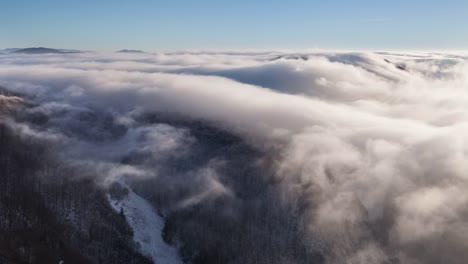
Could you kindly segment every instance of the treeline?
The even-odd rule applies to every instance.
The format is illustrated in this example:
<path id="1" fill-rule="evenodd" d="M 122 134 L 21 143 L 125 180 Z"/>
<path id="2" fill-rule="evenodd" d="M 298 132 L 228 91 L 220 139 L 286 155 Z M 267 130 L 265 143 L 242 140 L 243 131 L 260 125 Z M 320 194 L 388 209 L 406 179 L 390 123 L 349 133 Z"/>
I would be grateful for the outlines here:
<path id="1" fill-rule="evenodd" d="M 142 122 L 155 123 L 168 123 L 173 126 L 188 129 L 195 142 L 191 147 L 189 154 L 174 160 L 166 160 L 164 166 L 158 166 L 158 177 L 132 183 L 132 189 L 150 201 L 165 217 L 164 239 L 169 243 L 179 245 L 182 258 L 186 263 L 201 264 L 284 264 L 288 263 L 303 264 L 324 263 L 323 258 L 312 241 L 304 236 L 306 223 L 301 222 L 301 211 L 287 203 L 280 196 L 279 186 L 282 180 L 275 175 L 275 154 L 264 152 L 253 147 L 242 139 L 234 135 L 225 129 L 220 129 L 207 123 L 181 119 L 171 119 L 164 115 L 150 115 Z M 184 203 L 205 194 L 203 182 L 203 174 L 208 167 L 216 174 L 215 179 L 228 189 L 230 194 L 214 193 L 192 203 Z M 133 164 L 139 161 L 129 159 L 125 162 Z"/>
<path id="2" fill-rule="evenodd" d="M 203 264 L 305 264 L 324 263 L 323 258 L 313 241 L 303 235 L 307 224 L 302 222 L 305 204 L 291 204 L 281 197 L 281 179 L 275 173 L 275 153 L 257 149 L 225 128 L 203 121 L 166 114 L 145 114 L 135 120 L 141 125 L 164 124 L 186 129 L 194 139 L 186 154 L 179 156 L 170 156 L 155 164 L 153 159 L 129 153 L 120 162 L 156 171 L 158 176 L 129 182 L 133 190 L 153 204 L 165 218 L 164 239 L 170 244 L 177 245 L 184 263 Z M 80 175 L 80 170 L 57 160 L 47 145 L 32 138 L 18 136 L 7 125 L 0 125 L 0 264 L 3 259 L 9 263 L 57 263 L 61 260 L 67 263 L 152 263 L 137 252 L 137 245 L 132 244 L 132 232 L 122 215 L 113 211 L 107 201 L 106 192 L 95 184 L 94 177 Z M 112 141 L 112 135 L 123 133 L 98 112 L 77 117 L 79 125 L 73 126 L 64 134 L 92 142 L 97 134 Z M 23 122 L 47 123 L 47 116 L 24 117 Z M 212 191 L 212 180 L 228 193 Z M 88 135 L 79 131 L 91 127 L 100 128 Z M 111 131 L 110 135 L 101 131 Z"/>
<path id="3" fill-rule="evenodd" d="M 46 145 L 33 139 L 22 137 L 16 134 L 6 125 L 0 123 L 0 263 L 58 263 L 63 260 L 65 264 L 73 263 L 151 263 L 151 261 L 137 252 L 136 245 L 132 244 L 132 232 L 124 218 L 110 208 L 104 190 L 98 188 L 92 179 L 80 177 L 70 168 L 52 158 Z"/>

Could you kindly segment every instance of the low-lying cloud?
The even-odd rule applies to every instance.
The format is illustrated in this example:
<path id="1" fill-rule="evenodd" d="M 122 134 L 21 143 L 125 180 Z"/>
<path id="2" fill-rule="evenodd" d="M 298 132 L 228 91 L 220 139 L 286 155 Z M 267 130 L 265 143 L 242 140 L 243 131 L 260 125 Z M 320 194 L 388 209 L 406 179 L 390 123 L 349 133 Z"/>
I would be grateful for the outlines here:
<path id="1" fill-rule="evenodd" d="M 0 61 L 0 85 L 23 95 L 32 105 L 26 111 L 28 123 L 16 124 L 20 133 L 47 134 L 60 139 L 64 159 L 97 168 L 105 183 L 126 174 L 141 178 L 159 177 L 175 191 L 186 183 L 176 176 L 161 175 L 160 164 L 171 164 L 184 155 L 190 155 L 196 140 L 189 129 L 163 124 L 141 123 L 141 115 L 153 113 L 178 116 L 207 123 L 237 136 L 275 161 L 269 165 L 274 173 L 262 176 L 274 182 L 277 197 L 302 228 L 302 241 L 324 256 L 325 263 L 466 263 L 468 259 L 468 173 L 468 110 L 468 71 L 467 56 L 459 54 L 325 53 L 315 52 L 290 57 L 283 53 L 237 54 L 209 53 L 181 54 L 103 54 L 95 53 L 37 56 L 3 55 Z M 175 210 L 221 197 L 236 201 L 235 194 L 218 175 L 223 160 L 213 160 L 205 168 L 187 172 L 191 175 L 193 187 L 184 198 L 173 202 L 173 207 L 166 210 Z M 237 210 L 234 204 L 229 213 L 234 219 Z"/>

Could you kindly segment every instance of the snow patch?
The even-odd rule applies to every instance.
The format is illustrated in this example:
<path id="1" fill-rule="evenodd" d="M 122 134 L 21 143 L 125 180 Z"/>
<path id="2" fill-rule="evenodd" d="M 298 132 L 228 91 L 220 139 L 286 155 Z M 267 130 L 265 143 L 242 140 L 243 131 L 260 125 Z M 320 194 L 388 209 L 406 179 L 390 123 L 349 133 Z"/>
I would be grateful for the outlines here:
<path id="1" fill-rule="evenodd" d="M 163 264 L 183 264 L 179 257 L 176 248 L 172 247 L 163 241 L 162 232 L 164 225 L 164 220 L 155 212 L 153 207 L 143 198 L 135 193 L 124 183 L 120 182 L 121 185 L 129 190 L 128 195 L 119 199 L 112 199 L 110 195 L 107 196 L 110 204 L 116 212 L 120 213 L 122 209 L 126 219 L 126 220 L 133 230 L 134 234 L 134 241 L 139 244 L 141 253 L 151 258 L 154 263 Z"/>

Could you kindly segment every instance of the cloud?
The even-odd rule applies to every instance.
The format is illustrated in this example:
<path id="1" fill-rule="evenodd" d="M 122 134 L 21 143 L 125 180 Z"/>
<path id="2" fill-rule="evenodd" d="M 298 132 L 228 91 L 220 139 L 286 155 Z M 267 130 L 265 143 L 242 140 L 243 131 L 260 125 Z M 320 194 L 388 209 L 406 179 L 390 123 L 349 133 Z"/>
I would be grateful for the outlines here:
<path id="1" fill-rule="evenodd" d="M 26 95 L 37 104 L 26 113 L 47 116 L 49 121 L 43 125 L 33 123 L 21 124 L 41 133 L 61 134 L 71 144 L 63 151 L 69 159 L 80 160 L 97 159 L 97 164 L 106 164 L 103 174 L 112 179 L 120 175 L 156 177 L 173 189 L 182 190 L 187 183 L 181 178 L 160 174 L 169 157 L 176 160 L 192 153 L 198 141 L 190 129 L 168 124 L 150 124 L 141 120 L 145 114 L 173 115 L 204 122 L 240 137 L 251 146 L 276 161 L 269 165 L 275 173 L 262 175 L 275 183 L 275 193 L 304 225 L 303 239 L 313 241 L 328 263 L 437 263 L 435 256 L 447 257 L 448 263 L 465 263 L 468 241 L 465 236 L 468 225 L 467 199 L 464 194 L 467 187 L 468 121 L 466 84 L 468 80 L 466 56 L 462 54 L 329 53 L 321 52 L 299 54 L 307 59 L 277 58 L 281 53 L 241 54 L 202 53 L 170 54 L 86 54 L 35 56 L 3 56 L 0 62 L 0 85 Z M 175 209 L 211 202 L 213 197 L 229 197 L 235 205 L 236 193 L 222 174 L 223 166 L 210 163 L 206 167 L 185 173 L 191 177 L 188 195 L 174 201 Z M 430 253 L 417 250 L 429 245 L 433 247 Z M 87 127 L 86 133 L 78 132 L 83 127 Z M 136 161 L 130 157 L 141 157 Z"/>

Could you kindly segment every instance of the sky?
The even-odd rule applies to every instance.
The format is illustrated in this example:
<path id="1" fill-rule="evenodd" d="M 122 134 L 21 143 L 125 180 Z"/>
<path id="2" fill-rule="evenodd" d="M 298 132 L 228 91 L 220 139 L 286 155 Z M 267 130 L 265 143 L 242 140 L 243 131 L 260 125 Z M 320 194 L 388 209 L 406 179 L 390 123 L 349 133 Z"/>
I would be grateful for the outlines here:
<path id="1" fill-rule="evenodd" d="M 218 0 L 174 0 L 170 1 L 146 0 L 133 1 L 127 0 L 97 1 L 86 0 L 76 1 L 40 0 L 0 0 L 0 48 L 41 46 L 57 48 L 69 48 L 91 50 L 139 49 L 151 51 L 167 50 L 218 49 L 292 49 L 415 50 L 468 50 L 468 0 L 441 1 L 401 0 L 388 1 L 354 0 L 329 0 L 325 1 L 299 0 L 294 1 L 264 0 L 251 1 L 243 0 L 232 1 Z"/>

